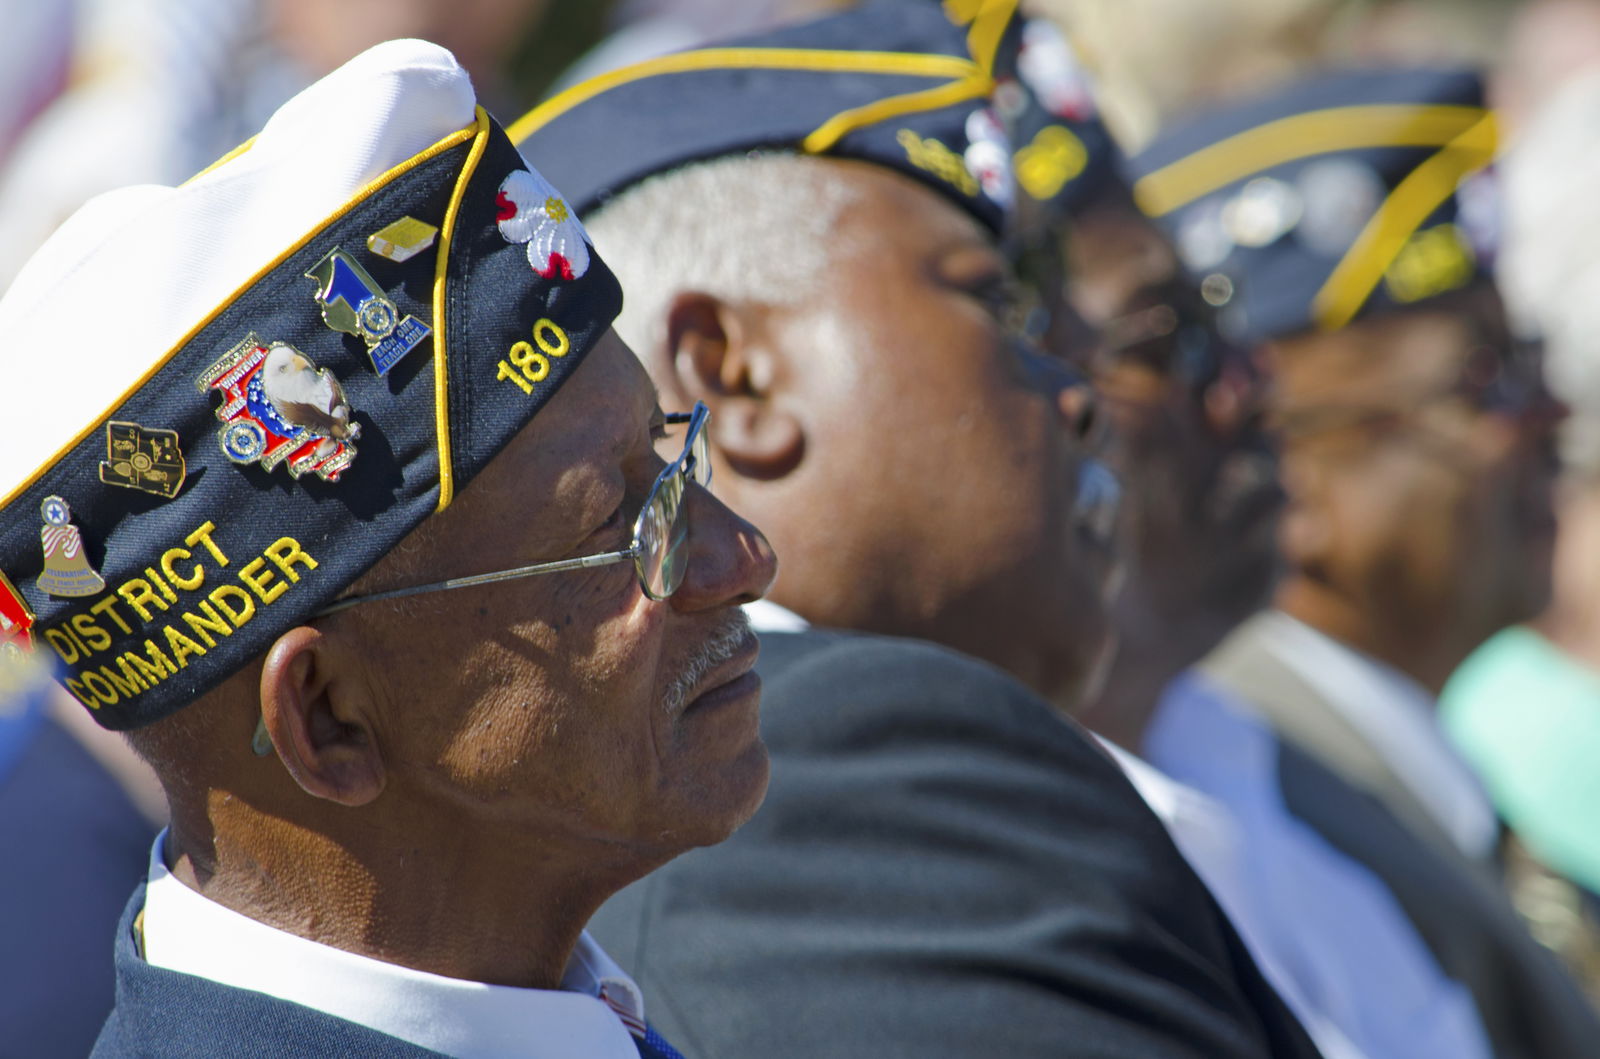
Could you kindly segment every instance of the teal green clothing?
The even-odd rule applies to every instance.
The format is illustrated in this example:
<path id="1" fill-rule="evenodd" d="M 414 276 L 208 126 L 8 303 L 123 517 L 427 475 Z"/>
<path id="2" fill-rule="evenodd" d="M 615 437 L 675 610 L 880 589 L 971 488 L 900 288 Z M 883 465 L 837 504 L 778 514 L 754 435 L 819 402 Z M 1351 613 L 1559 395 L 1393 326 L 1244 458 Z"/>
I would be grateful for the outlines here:
<path id="1" fill-rule="evenodd" d="M 1592 892 L 1600 895 L 1600 673 L 1578 662 L 1533 630 L 1519 626 L 1502 632 L 1482 646 L 1454 674 L 1441 695 L 1441 716 L 1447 732 L 1481 775 L 1501 816 L 1547 867 Z"/>

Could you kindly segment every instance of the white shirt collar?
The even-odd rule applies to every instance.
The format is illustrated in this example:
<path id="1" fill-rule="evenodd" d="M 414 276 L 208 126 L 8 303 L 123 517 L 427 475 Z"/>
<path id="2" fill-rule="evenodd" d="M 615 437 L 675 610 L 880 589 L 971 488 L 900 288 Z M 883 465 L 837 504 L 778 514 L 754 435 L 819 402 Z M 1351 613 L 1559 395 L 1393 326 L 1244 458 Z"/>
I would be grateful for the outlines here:
<path id="1" fill-rule="evenodd" d="M 765 599 L 760 599 L 742 606 L 755 632 L 801 632 L 810 628 L 810 623 L 795 613 L 777 604 Z"/>
<path id="2" fill-rule="evenodd" d="M 1295 669 L 1383 759 L 1394 775 L 1467 856 L 1480 859 L 1490 854 L 1498 835 L 1497 817 L 1480 781 L 1445 736 L 1438 721 L 1436 700 L 1414 680 L 1280 611 L 1271 611 L 1258 619 L 1269 646 L 1285 659 L 1292 659 Z"/>
<path id="3" fill-rule="evenodd" d="M 290 1001 L 459 1059 L 590 1059 L 638 1059 L 638 1051 L 621 1016 L 599 998 L 600 989 L 642 1027 L 644 1016 L 639 988 L 585 932 L 579 940 L 559 990 L 520 989 L 444 977 L 357 955 L 277 930 L 212 901 L 183 884 L 166 869 L 161 852 L 166 835 L 163 830 L 152 850 L 143 917 L 144 957 L 150 964 Z"/>

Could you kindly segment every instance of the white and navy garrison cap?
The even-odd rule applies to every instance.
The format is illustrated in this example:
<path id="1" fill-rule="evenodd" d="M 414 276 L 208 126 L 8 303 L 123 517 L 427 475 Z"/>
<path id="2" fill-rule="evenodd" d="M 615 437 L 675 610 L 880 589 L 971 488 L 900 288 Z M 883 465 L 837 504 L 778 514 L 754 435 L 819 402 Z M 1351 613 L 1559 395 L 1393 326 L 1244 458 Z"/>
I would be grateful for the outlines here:
<path id="1" fill-rule="evenodd" d="M 430 514 L 443 509 L 554 394 L 619 312 L 622 294 L 561 197 L 522 157 L 476 101 L 468 76 L 447 51 L 420 41 L 392 41 L 369 50 L 285 104 L 254 139 L 180 187 L 140 186 L 115 191 L 87 203 L 31 260 L 0 302 L 0 572 L 0 644 L 6 652 L 51 652 L 67 686 L 106 728 L 133 729 L 176 711 L 258 656 L 283 632 L 315 614 Z"/>
<path id="2" fill-rule="evenodd" d="M 1314 330 L 1333 331 L 1359 317 L 1391 311 L 1490 279 L 1497 241 L 1497 200 L 1487 168 L 1496 147 L 1495 122 L 1484 104 L 1482 80 L 1470 70 L 1398 69 L 1325 73 L 1286 87 L 1268 97 L 1244 101 L 1192 116 L 1170 127 L 1130 163 L 1136 200 L 1171 233 L 1187 271 L 1222 308 L 1220 321 L 1235 339 L 1253 341 Z"/>

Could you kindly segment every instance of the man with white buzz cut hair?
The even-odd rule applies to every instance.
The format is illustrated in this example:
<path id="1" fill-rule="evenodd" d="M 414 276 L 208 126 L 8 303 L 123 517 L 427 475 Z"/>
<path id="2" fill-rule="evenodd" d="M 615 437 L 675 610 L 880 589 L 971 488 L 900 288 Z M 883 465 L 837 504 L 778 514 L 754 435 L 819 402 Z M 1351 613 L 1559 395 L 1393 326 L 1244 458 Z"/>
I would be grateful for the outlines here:
<path id="1" fill-rule="evenodd" d="M 615 325 L 619 333 L 633 336 L 637 349 L 650 349 L 665 340 L 668 302 L 681 290 L 707 290 L 775 305 L 795 305 L 815 295 L 832 255 L 843 251 L 853 237 L 838 223 L 841 212 L 861 195 L 846 175 L 793 154 L 774 152 L 700 162 L 650 177 L 584 219 L 595 244 L 612 243 L 621 251 L 630 275 L 625 302 Z M 634 247 L 651 247 L 649 255 L 634 252 Z"/>
<path id="2" fill-rule="evenodd" d="M 1103 588 L 1115 492 L 1085 449 L 1082 380 L 1027 347 L 1010 328 L 1009 267 L 999 248 L 1010 192 L 988 101 L 995 50 L 1013 4 L 945 5 L 978 13 L 968 30 L 923 2 L 879 3 L 772 34 L 640 63 L 556 95 L 510 129 L 569 197 L 630 292 L 619 324 L 667 400 L 703 401 L 716 418 L 707 440 L 719 488 L 761 514 L 785 565 L 767 603 L 750 609 L 763 638 L 763 734 L 773 754 L 773 782 L 763 810 L 727 844 L 689 854 L 606 902 L 591 927 L 652 995 L 668 1034 L 705 1058 L 1126 1055 L 1163 1059 L 1315 1055 L 1312 1045 L 1115 762 L 1038 694 L 1069 704 L 1093 683 L 1106 640 Z"/>
<path id="3" fill-rule="evenodd" d="M 722 841 L 756 810 L 769 777 L 758 721 L 757 644 L 740 607 L 763 594 L 776 568 L 764 538 L 708 494 L 707 409 L 665 414 L 638 362 L 610 328 L 622 291 L 557 193 L 527 167 L 447 51 L 420 41 L 393 41 L 366 52 L 286 104 L 255 139 L 183 186 L 129 188 L 90 202 L 29 264 L 0 306 L 0 410 L 22 430 L 0 455 L 0 656 L 36 652 L 103 727 L 123 732 L 159 775 L 172 815 L 116 933 L 117 1002 L 93 1052 L 96 1057 L 284 1056 L 666 1059 L 679 1055 L 648 1024 L 642 991 L 583 929 L 609 895 L 691 847 Z M 60 321 L 87 304 L 117 320 L 119 340 L 83 346 Z M 40 541 L 73 539 L 72 567 Z M 535 202 L 507 194 L 531 184 L 547 188 Z"/>

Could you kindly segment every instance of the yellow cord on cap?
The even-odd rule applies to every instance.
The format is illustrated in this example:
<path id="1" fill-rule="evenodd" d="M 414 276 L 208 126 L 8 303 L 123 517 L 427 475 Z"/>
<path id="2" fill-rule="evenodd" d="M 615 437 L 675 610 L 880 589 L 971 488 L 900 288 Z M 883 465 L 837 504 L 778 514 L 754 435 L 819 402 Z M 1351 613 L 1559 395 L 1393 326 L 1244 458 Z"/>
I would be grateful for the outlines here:
<path id="1" fill-rule="evenodd" d="M 661 56 L 606 73 L 567 89 L 531 110 L 509 126 L 506 133 L 516 145 L 556 118 L 611 89 L 657 75 L 720 69 L 763 69 L 876 74 L 951 79 L 966 78 L 983 71 L 973 61 L 953 56 L 909 53 L 770 48 L 715 48 Z"/>
<path id="2" fill-rule="evenodd" d="M 1137 203 L 1151 217 L 1161 217 L 1227 185 L 1282 164 L 1319 154 L 1385 147 L 1442 147 L 1455 141 L 1480 121 L 1485 113 L 1481 107 L 1462 105 L 1375 104 L 1324 109 L 1277 120 L 1227 138 L 1172 163 L 1138 180 L 1133 187 Z"/>
<path id="3" fill-rule="evenodd" d="M 1480 120 L 1403 179 L 1373 216 L 1313 300 L 1312 315 L 1316 326 L 1325 331 L 1336 330 L 1350 323 L 1419 227 L 1456 191 L 1464 177 L 1492 161 L 1497 143 L 1494 116 L 1480 113 Z"/>
<path id="4" fill-rule="evenodd" d="M 467 187 L 487 147 L 491 126 L 487 112 L 478 105 L 474 141 L 456 182 L 440 229 L 433 296 L 434 323 L 433 334 L 435 349 L 434 365 L 436 400 L 436 441 L 439 458 L 439 496 L 437 511 L 443 511 L 453 500 L 454 486 L 450 434 L 446 301 L 450 252 L 458 214 Z"/>

